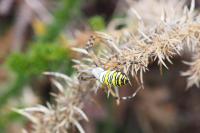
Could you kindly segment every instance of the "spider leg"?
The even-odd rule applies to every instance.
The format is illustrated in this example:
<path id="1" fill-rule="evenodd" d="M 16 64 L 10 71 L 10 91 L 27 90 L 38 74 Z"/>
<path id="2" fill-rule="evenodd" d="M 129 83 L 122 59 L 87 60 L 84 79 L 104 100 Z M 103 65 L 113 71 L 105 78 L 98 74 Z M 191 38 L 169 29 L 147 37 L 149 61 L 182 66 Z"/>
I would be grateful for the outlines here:
<path id="1" fill-rule="evenodd" d="M 108 85 L 107 88 L 108 88 L 108 92 L 110 92 L 112 96 L 116 98 L 117 97 L 115 92 L 112 90 L 111 86 Z"/>
<path id="2" fill-rule="evenodd" d="M 115 92 L 117 96 L 116 102 L 118 106 L 120 103 L 120 99 L 119 92 L 119 88 L 117 87 L 113 88 L 115 89 Z"/>
<path id="3" fill-rule="evenodd" d="M 128 80 L 128 81 L 131 87 L 133 87 L 132 83 L 131 82 L 129 77 Z"/>
<path id="4" fill-rule="evenodd" d="M 93 75 L 87 76 L 79 74 L 78 77 L 79 80 L 86 81 L 91 79 L 95 79 L 95 77 Z"/>
<path id="5" fill-rule="evenodd" d="M 120 99 L 125 100 L 131 99 L 135 97 L 138 92 L 142 89 L 142 86 L 141 86 L 138 88 L 137 89 L 132 95 L 123 97 L 120 97 Z"/>
<path id="6" fill-rule="evenodd" d="M 107 93 L 107 97 L 108 99 L 110 95 L 110 91 L 108 89 Z"/>
<path id="7" fill-rule="evenodd" d="M 107 90 L 106 87 L 108 88 L 108 86 L 104 84 L 101 86 L 101 87 L 106 94 L 107 94 L 107 98 L 109 98 L 110 94 L 110 90 Z"/>
<path id="8" fill-rule="evenodd" d="M 134 74 L 134 78 L 135 78 L 137 84 L 141 86 L 139 87 L 143 87 L 141 88 L 144 89 L 144 85 L 143 82 L 140 82 L 137 76 L 137 75 Z"/>
<path id="9" fill-rule="evenodd" d="M 137 84 L 140 85 L 140 83 L 138 78 L 134 73 L 134 77 L 135 79 Z"/>
<path id="10" fill-rule="evenodd" d="M 119 97 L 119 89 L 116 87 L 114 88 L 116 96 Z"/>
<path id="11" fill-rule="evenodd" d="M 97 82 L 97 87 L 96 87 L 94 92 L 95 92 L 96 95 L 97 93 L 97 92 L 99 89 L 101 85 L 97 80 L 96 84 Z"/>

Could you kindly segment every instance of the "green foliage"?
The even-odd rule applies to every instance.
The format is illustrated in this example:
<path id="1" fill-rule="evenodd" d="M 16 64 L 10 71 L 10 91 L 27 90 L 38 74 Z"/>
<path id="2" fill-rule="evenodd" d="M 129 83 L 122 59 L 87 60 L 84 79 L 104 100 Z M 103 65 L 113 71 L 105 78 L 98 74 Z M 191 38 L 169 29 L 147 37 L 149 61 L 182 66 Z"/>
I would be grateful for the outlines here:
<path id="1" fill-rule="evenodd" d="M 0 97 L 0 108 L 5 104 L 6 104 L 10 97 L 16 96 L 20 94 L 21 94 L 22 89 L 24 85 L 29 79 L 27 77 L 20 75 L 18 75 L 14 84 L 10 85 L 6 90 L 6 92 L 1 94 Z"/>
<path id="2" fill-rule="evenodd" d="M 11 121 L 14 122 L 21 123 L 25 123 L 26 121 L 24 117 L 20 117 L 22 116 L 20 114 L 13 111 L 9 111 L 5 112 L 7 111 L 2 112 L 4 111 L 0 112 L 0 118 L 1 116 L 0 123 L 0 133 L 5 133 L 6 132 L 5 129 L 5 125 L 9 125 Z"/>
<path id="3" fill-rule="evenodd" d="M 105 27 L 105 21 L 103 17 L 99 16 L 95 16 L 89 19 L 89 23 L 93 30 L 101 30 L 105 29 L 106 25 Z"/>
<path id="4" fill-rule="evenodd" d="M 14 72 L 16 76 L 16 80 L 7 87 L 4 92 L 0 92 L 0 114 L 4 106 L 8 101 L 10 99 L 20 95 L 23 90 L 25 84 L 29 84 L 35 77 L 36 79 L 45 71 L 59 71 L 68 75 L 72 74 L 73 70 L 72 68 L 72 64 L 70 55 L 69 50 L 63 47 L 57 43 L 63 29 L 70 20 L 74 18 L 74 15 L 79 13 L 80 0 L 58 0 L 58 7 L 54 10 L 52 15 L 53 19 L 52 23 L 48 25 L 45 25 L 46 29 L 46 34 L 40 36 L 36 36 L 36 38 L 31 44 L 27 51 L 24 53 L 15 53 L 10 55 L 6 60 L 6 64 L 10 69 L 10 70 Z M 3 128 L 5 128 L 8 123 L 14 119 L 18 120 L 16 119 L 19 117 L 12 113 L 8 115 L 0 115 L 1 119 L 0 124 L 0 132 L 3 132 Z M 4 29 L 0 30 L 0 34 L 4 33 Z M 3 122 L 5 119 L 8 122 Z M 6 26 L 1 27 L 3 28 Z M 8 23 L 3 23 L 4 24 Z"/>
<path id="5" fill-rule="evenodd" d="M 55 11 L 54 16 L 53 22 L 49 25 L 47 27 L 47 33 L 49 33 L 44 36 L 39 39 L 43 42 L 47 41 L 51 41 L 57 38 L 60 33 L 60 31 L 66 26 L 66 22 L 67 24 L 73 16 L 74 18 L 74 14 L 77 14 L 77 9 L 79 9 L 80 4 L 81 1 L 77 0 L 60 0 L 60 7 Z M 80 10 L 79 10 L 78 10 L 79 13 Z"/>
<path id="6" fill-rule="evenodd" d="M 10 55 L 10 57 L 8 57 L 7 62 L 12 70 L 14 71 L 19 75 L 25 72 L 23 71 L 26 70 L 27 70 L 28 66 L 28 59 L 24 56 L 22 55 L 24 54 L 18 53 Z"/>
<path id="7" fill-rule="evenodd" d="M 10 86 L 5 90 L 8 90 L 4 93 L 0 95 L 0 107 L 1 107 L 7 102 L 9 98 L 21 94 L 22 89 L 25 84 L 29 83 L 32 78 L 36 78 L 42 74 L 42 72 L 47 71 L 61 71 L 69 75 L 73 72 L 72 66 L 72 62 L 71 62 L 68 49 L 62 47 L 62 46 L 54 44 L 49 45 L 41 44 L 33 44 L 26 53 L 16 53 L 12 54 L 7 58 L 7 62 L 6 63 L 11 70 L 15 73 L 16 73 L 16 80 L 14 84 Z"/>
<path id="8" fill-rule="evenodd" d="M 26 53 L 16 53 L 9 56 L 7 60 L 7 63 L 11 70 L 12 70 L 18 75 L 23 75 L 28 77 L 40 75 L 42 72 L 47 71 L 58 71 L 64 64 L 65 66 L 65 73 L 66 71 L 69 75 L 70 73 L 72 68 L 71 67 L 72 64 L 71 63 L 68 50 L 60 46 L 55 44 L 50 45 L 40 44 L 33 44 L 30 48 Z"/>

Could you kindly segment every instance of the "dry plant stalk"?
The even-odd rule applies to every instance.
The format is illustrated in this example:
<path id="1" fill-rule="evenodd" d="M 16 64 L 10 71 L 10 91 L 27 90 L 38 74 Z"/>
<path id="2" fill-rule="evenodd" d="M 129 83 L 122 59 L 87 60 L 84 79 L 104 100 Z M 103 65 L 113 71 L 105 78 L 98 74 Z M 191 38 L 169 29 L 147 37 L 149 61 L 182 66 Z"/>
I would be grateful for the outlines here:
<path id="1" fill-rule="evenodd" d="M 95 45 L 95 42 L 90 42 L 89 49 L 89 54 L 84 49 L 80 50 L 75 50 L 82 53 L 86 55 L 86 58 L 83 58 L 81 63 L 80 60 L 76 66 L 77 69 L 81 71 L 94 68 L 96 64 L 101 67 L 107 70 L 107 69 L 123 71 L 126 74 L 135 77 L 139 74 L 140 78 L 140 82 L 143 83 L 143 73 L 147 70 L 149 64 L 156 61 L 161 68 L 163 66 L 167 68 L 166 62 L 172 63 L 171 58 L 178 55 L 181 55 L 181 52 L 186 49 L 190 49 L 191 52 L 195 53 L 199 46 L 200 30 L 199 14 L 194 12 L 194 1 L 192 1 L 190 11 L 185 7 L 176 14 L 174 10 L 174 17 L 168 18 L 167 14 L 163 9 L 163 14 L 154 26 L 150 27 L 144 27 L 143 22 L 139 21 L 139 26 L 136 33 L 132 34 L 134 31 L 127 30 L 127 32 L 123 34 L 119 30 L 120 39 L 118 35 L 110 33 L 95 32 L 94 34 L 95 38 L 98 38 L 98 42 L 96 44 L 105 44 L 98 47 L 98 51 L 94 51 L 93 48 Z M 90 60 L 90 63 L 86 62 Z"/>
<path id="2" fill-rule="evenodd" d="M 73 50 L 82 54 L 82 58 L 74 61 L 76 63 L 75 67 L 79 73 L 74 79 L 61 74 L 55 73 L 47 73 L 47 75 L 53 76 L 52 82 L 58 87 L 60 93 L 55 95 L 55 105 L 48 104 L 48 107 L 41 106 L 18 110 L 17 111 L 30 119 L 33 123 L 35 133 L 46 133 L 55 132 L 57 133 L 70 132 L 73 126 L 77 127 L 80 133 L 85 133 L 79 122 L 82 119 L 88 120 L 82 109 L 84 105 L 83 99 L 90 97 L 90 92 L 95 90 L 99 83 L 94 80 L 80 80 L 80 74 L 86 74 L 85 76 L 89 79 L 91 70 L 97 66 L 105 69 L 118 70 L 123 72 L 130 77 L 134 77 L 136 81 L 143 85 L 143 73 L 148 70 L 148 65 L 156 61 L 161 69 L 163 67 L 168 68 L 166 62 L 172 63 L 171 59 L 176 56 L 181 56 L 182 51 L 189 49 L 194 58 L 192 63 L 189 63 L 190 68 L 187 72 L 183 73 L 184 76 L 188 76 L 188 88 L 194 84 L 199 86 L 200 78 L 200 54 L 198 54 L 200 46 L 200 15 L 194 11 L 194 0 L 192 0 L 190 10 L 182 3 L 178 3 L 178 7 L 172 7 L 176 4 L 168 4 L 173 1 L 165 3 L 165 1 L 160 2 L 154 1 L 158 7 L 163 7 L 158 4 L 166 5 L 168 6 L 161 11 L 163 12 L 159 20 L 154 21 L 154 16 L 148 12 L 153 8 L 145 8 L 145 4 L 143 4 L 145 9 L 149 11 L 143 11 L 146 15 L 147 19 L 142 20 L 143 16 L 140 16 L 133 6 L 130 8 L 132 12 L 138 19 L 138 27 L 137 31 L 128 30 L 129 28 L 117 31 L 111 31 L 110 33 L 94 32 L 93 37 L 86 49 L 78 48 L 73 48 Z M 63 79 L 68 83 L 62 84 L 57 78 Z M 170 14 L 167 12 L 170 7 Z M 151 22 L 149 25 L 147 21 Z M 141 2 L 146 2 L 145 0 Z M 132 25 L 126 24 L 130 26 Z"/>

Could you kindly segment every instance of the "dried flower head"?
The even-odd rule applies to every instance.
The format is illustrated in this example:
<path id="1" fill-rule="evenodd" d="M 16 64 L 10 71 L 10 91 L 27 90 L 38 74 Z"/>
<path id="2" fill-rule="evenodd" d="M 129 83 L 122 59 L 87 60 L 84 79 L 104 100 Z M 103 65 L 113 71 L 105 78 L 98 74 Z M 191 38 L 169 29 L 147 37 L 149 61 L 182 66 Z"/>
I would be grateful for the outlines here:
<path id="1" fill-rule="evenodd" d="M 110 33 L 95 32 L 94 35 L 98 39 L 98 43 L 96 41 L 96 44 L 103 44 L 105 45 L 99 45 L 98 50 L 94 48 L 95 45 L 95 40 L 94 38 L 91 46 L 88 53 L 88 59 L 93 60 L 93 65 L 82 62 L 80 66 L 84 66 L 87 68 L 96 67 L 95 64 L 105 69 L 116 69 L 122 71 L 128 75 L 135 77 L 139 71 L 140 79 L 141 83 L 143 83 L 142 75 L 148 68 L 149 63 L 156 61 L 160 67 L 165 66 L 167 69 L 166 61 L 172 63 L 171 59 L 175 56 L 180 55 L 183 49 L 186 46 L 192 49 L 198 45 L 199 39 L 199 19 L 196 19 L 200 16 L 195 17 L 193 12 L 194 8 L 194 0 L 192 2 L 190 10 L 184 10 L 188 8 L 182 9 L 182 14 L 179 13 L 178 15 L 174 14 L 174 19 L 169 19 L 166 14 L 163 19 L 158 20 L 154 26 L 150 28 L 148 27 L 138 27 L 136 34 L 131 34 L 135 31 L 128 31 L 130 34 L 124 34 L 118 39 Z M 127 38 L 128 35 L 128 38 L 126 42 L 121 43 L 120 39 Z"/>
<path id="2" fill-rule="evenodd" d="M 83 101 L 89 97 L 88 93 L 89 94 L 90 92 L 88 88 L 84 88 L 84 85 L 89 86 L 89 84 L 81 84 L 76 77 L 72 78 L 69 77 L 65 75 L 58 73 L 47 72 L 44 74 L 49 75 L 51 79 L 53 84 L 58 88 L 59 92 L 58 94 L 52 94 L 55 98 L 55 104 L 49 104 L 48 102 L 47 106 L 37 105 L 39 106 L 22 109 L 15 110 L 19 113 L 25 116 L 30 119 L 32 123 L 33 121 L 33 132 L 38 133 L 48 133 L 52 132 L 61 133 L 66 133 L 71 132 L 71 131 L 75 126 L 77 128 L 80 133 L 84 133 L 84 130 L 79 122 L 79 121 L 84 119 L 84 120 L 88 121 L 88 119 L 86 115 L 82 110 L 83 106 Z"/>
<path id="3" fill-rule="evenodd" d="M 196 85 L 199 89 L 200 85 L 200 57 L 198 53 L 194 58 L 193 56 L 193 61 L 191 62 L 183 62 L 189 66 L 189 68 L 187 71 L 180 73 L 183 75 L 181 76 L 185 76 L 189 77 L 187 79 L 187 88 L 192 87 L 190 86 Z"/>

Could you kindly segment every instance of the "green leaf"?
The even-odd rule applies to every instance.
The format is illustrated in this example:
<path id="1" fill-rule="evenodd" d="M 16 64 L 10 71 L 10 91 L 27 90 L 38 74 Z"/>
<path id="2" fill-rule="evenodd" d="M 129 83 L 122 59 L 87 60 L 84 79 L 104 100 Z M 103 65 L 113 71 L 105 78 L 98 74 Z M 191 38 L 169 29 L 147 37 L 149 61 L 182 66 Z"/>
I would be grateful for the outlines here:
<path id="1" fill-rule="evenodd" d="M 105 29 L 105 22 L 103 17 L 101 16 L 95 16 L 89 19 L 89 23 L 93 30 L 101 30 Z"/>
<path id="2" fill-rule="evenodd" d="M 10 86 L 6 89 L 7 91 L 1 94 L 0 97 L 0 108 L 7 103 L 10 97 L 16 96 L 20 94 L 21 94 L 22 88 L 24 85 L 28 80 L 28 78 L 24 76 L 21 75 L 17 77 L 15 82 L 14 84 Z"/>

